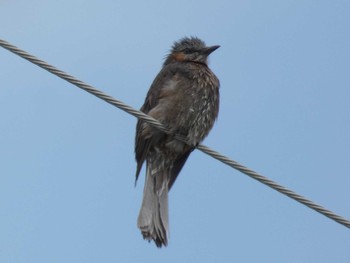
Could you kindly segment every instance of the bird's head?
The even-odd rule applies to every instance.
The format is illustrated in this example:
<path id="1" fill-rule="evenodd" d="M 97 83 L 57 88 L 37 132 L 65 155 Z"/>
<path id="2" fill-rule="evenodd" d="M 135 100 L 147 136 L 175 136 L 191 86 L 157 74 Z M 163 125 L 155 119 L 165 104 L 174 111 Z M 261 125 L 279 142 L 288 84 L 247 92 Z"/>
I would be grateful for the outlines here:
<path id="1" fill-rule="evenodd" d="M 210 54 L 221 46 L 218 45 L 207 47 L 204 42 L 200 39 L 196 37 L 186 37 L 176 42 L 173 45 L 169 55 L 167 55 L 164 65 L 174 62 L 197 62 L 207 64 L 209 54 Z"/>

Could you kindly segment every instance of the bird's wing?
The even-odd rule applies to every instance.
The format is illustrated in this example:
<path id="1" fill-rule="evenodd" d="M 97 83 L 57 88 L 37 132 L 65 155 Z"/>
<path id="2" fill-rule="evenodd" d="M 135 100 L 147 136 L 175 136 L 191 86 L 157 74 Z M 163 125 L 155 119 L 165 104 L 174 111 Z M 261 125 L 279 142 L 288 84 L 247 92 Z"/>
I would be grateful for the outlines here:
<path id="1" fill-rule="evenodd" d="M 188 80 L 187 72 L 179 67 L 175 64 L 169 65 L 162 69 L 155 79 L 151 86 L 141 110 L 143 112 L 150 115 L 161 122 L 166 125 L 175 132 L 181 132 L 180 130 L 186 118 L 179 118 L 182 114 L 182 112 L 187 112 L 186 106 L 181 108 L 179 104 L 183 105 L 187 105 L 191 103 L 188 97 L 182 92 L 189 89 L 191 84 Z M 135 155 L 137 163 L 136 178 L 137 179 L 150 147 L 162 139 L 165 134 L 158 130 L 147 125 L 140 119 L 137 124 L 135 144 Z M 169 183 L 169 188 L 171 187 L 187 159 L 190 153 L 195 148 L 185 146 L 183 149 L 183 153 L 175 160 L 173 168 L 171 172 L 171 177 Z"/>
<path id="2" fill-rule="evenodd" d="M 195 148 L 191 148 L 183 153 L 180 157 L 175 160 L 170 176 L 168 184 L 168 189 L 170 190 L 175 181 L 177 177 L 184 165 L 190 154 L 193 150 Z"/>
<path id="3" fill-rule="evenodd" d="M 163 68 L 159 73 L 153 82 L 148 92 L 144 103 L 140 110 L 147 114 L 158 105 L 159 101 L 162 96 L 164 97 L 164 91 L 162 95 L 162 91 L 166 85 L 170 78 L 171 79 L 174 74 L 170 67 L 167 71 Z M 135 149 L 135 157 L 137 162 L 136 179 L 137 180 L 143 164 L 145 160 L 150 147 L 155 141 L 156 137 L 151 134 L 145 130 L 148 126 L 144 125 L 144 121 L 138 120 L 136 128 Z"/>

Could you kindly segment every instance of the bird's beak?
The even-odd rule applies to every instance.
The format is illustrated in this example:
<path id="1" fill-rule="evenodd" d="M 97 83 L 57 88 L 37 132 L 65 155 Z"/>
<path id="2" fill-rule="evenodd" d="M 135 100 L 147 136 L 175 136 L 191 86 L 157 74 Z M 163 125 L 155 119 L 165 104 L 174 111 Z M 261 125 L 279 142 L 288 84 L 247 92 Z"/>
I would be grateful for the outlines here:
<path id="1" fill-rule="evenodd" d="M 208 56 L 210 54 L 214 51 L 220 47 L 220 45 L 214 45 L 214 46 L 203 48 L 205 49 L 202 49 L 201 53 Z"/>

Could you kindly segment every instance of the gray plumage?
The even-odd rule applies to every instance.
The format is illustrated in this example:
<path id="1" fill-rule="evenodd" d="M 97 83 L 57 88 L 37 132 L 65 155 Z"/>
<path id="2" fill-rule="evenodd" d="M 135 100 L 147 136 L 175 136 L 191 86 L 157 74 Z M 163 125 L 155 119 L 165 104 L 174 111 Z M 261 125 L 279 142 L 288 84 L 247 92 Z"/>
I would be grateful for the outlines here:
<path id="1" fill-rule="evenodd" d="M 144 188 L 143 199 L 137 223 L 145 239 L 154 241 L 157 246 L 167 245 L 169 228 L 168 217 L 168 193 L 191 152 L 209 133 L 217 117 L 219 109 L 219 81 L 207 65 L 207 56 L 220 46 L 207 47 L 203 41 L 194 37 L 182 39 L 174 44 L 170 53 L 166 58 L 162 68 L 150 87 L 141 111 L 153 117 L 159 121 L 174 133 L 185 136 L 189 141 L 191 145 L 185 144 L 139 120 L 137 124 L 135 146 L 135 155 L 137 163 L 136 181 L 138 177 L 144 161 L 146 161 L 146 179 Z"/>

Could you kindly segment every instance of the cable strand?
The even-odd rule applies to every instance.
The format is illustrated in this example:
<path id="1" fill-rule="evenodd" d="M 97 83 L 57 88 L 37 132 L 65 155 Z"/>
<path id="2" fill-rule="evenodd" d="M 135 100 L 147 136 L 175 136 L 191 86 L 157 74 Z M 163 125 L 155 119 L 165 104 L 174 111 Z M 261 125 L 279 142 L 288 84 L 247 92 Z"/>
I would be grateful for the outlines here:
<path id="1" fill-rule="evenodd" d="M 66 73 L 28 53 L 12 45 L 6 41 L 0 39 L 0 46 L 42 68 L 55 75 L 80 88 L 88 92 L 114 106 L 115 106 L 139 119 L 141 119 L 160 130 L 168 134 L 172 134 L 175 138 L 188 144 L 188 142 L 185 137 L 174 134 L 164 127 L 160 122 L 148 115 L 104 93 Z M 203 152 L 229 166 L 281 193 L 310 208 L 323 215 L 348 228 L 350 228 L 350 221 L 315 203 L 277 183 L 260 174 L 217 152 L 204 145 L 200 144 L 196 148 Z"/>

